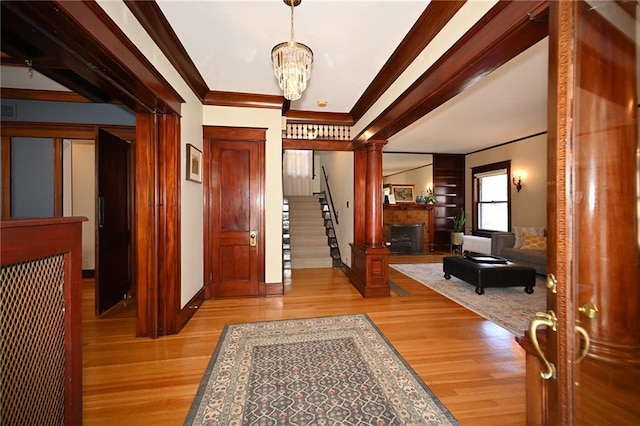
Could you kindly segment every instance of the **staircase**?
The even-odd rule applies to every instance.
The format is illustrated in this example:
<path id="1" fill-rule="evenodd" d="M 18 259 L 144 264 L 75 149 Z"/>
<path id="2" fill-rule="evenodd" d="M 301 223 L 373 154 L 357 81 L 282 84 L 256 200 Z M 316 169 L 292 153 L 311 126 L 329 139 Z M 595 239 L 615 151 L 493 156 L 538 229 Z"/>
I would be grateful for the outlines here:
<path id="1" fill-rule="evenodd" d="M 312 196 L 288 196 L 289 228 L 289 240 L 291 269 L 314 268 L 331 268 L 333 264 L 322 208 L 321 199 L 317 194 Z"/>

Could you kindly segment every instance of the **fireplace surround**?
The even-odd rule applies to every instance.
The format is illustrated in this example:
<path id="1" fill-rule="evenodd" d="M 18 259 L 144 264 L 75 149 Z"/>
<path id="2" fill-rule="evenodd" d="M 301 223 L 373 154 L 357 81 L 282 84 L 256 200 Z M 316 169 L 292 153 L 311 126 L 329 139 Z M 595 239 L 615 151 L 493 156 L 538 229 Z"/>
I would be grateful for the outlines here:
<path id="1" fill-rule="evenodd" d="M 391 253 L 412 254 L 418 254 L 423 252 L 423 233 L 424 223 L 416 223 L 414 224 L 390 224 L 389 231 L 390 249 Z"/>

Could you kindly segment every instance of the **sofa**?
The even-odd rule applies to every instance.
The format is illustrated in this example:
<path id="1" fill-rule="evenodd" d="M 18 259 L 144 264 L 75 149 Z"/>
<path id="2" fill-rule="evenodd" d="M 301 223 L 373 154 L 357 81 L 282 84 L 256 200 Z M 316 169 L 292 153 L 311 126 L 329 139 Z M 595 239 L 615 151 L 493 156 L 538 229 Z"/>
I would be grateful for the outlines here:
<path id="1" fill-rule="evenodd" d="M 514 232 L 494 232 L 491 237 L 491 254 L 495 256 L 499 256 L 520 264 L 534 268 L 537 274 L 546 275 L 547 271 L 547 261 L 546 238 L 544 235 L 544 228 L 535 228 L 534 232 L 532 228 L 528 228 L 537 235 L 532 236 L 525 231 L 518 235 Z M 524 244 L 524 239 L 535 240 L 538 245 L 532 250 L 530 244 Z"/>

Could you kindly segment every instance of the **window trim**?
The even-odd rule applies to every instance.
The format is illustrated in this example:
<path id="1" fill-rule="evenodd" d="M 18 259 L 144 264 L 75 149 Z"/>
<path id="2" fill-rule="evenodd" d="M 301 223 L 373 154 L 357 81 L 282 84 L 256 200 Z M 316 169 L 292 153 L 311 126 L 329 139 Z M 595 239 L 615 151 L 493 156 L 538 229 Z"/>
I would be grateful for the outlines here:
<path id="1" fill-rule="evenodd" d="M 507 217 L 508 221 L 506 229 L 511 230 L 511 190 L 510 186 L 511 180 L 511 160 L 505 160 L 507 161 L 498 162 L 475 167 L 471 168 L 472 198 L 472 214 L 473 218 L 472 229 L 472 235 L 476 236 L 491 237 L 491 234 L 498 231 L 481 230 L 478 226 L 478 213 L 479 191 L 478 179 L 476 175 L 494 171 L 502 169 L 506 169 L 507 179 Z"/>

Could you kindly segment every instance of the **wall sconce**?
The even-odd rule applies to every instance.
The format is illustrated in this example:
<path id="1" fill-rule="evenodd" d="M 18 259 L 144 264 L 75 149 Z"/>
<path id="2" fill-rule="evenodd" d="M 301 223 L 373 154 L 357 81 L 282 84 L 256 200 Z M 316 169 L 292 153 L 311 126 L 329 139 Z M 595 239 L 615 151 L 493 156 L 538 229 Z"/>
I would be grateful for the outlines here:
<path id="1" fill-rule="evenodd" d="M 514 176 L 512 179 L 512 181 L 515 186 L 517 190 L 517 192 L 521 192 L 519 191 L 521 190 L 523 185 L 522 184 L 522 178 L 523 177 L 519 176 L 517 183 Z"/>

